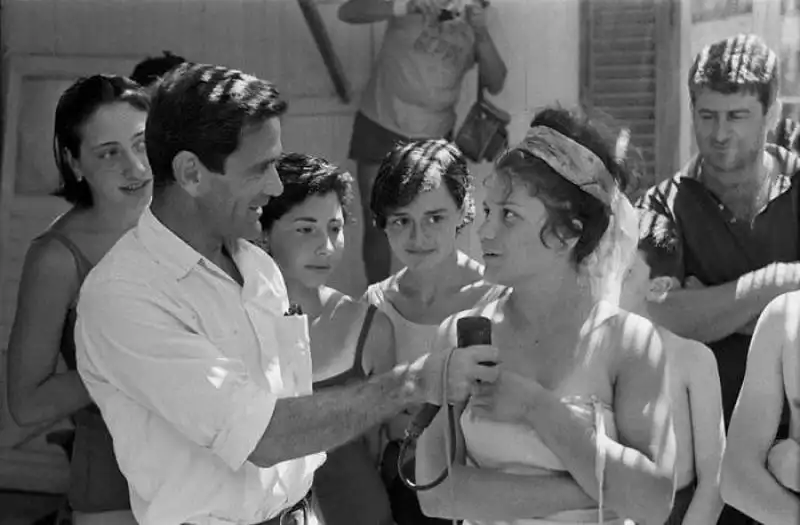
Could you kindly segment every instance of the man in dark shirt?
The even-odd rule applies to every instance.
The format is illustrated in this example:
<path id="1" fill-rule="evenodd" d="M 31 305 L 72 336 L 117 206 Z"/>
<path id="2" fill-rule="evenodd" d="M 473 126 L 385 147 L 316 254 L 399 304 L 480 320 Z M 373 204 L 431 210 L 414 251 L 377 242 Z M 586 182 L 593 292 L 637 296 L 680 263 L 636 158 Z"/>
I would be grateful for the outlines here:
<path id="1" fill-rule="evenodd" d="M 800 265 L 798 261 L 798 196 L 800 192 L 800 178 L 792 176 L 800 169 L 800 158 L 782 147 L 766 143 L 767 131 L 776 127 L 781 109 L 777 100 L 779 76 L 777 55 L 755 35 L 737 35 L 707 46 L 696 56 L 688 78 L 694 131 L 699 153 L 675 176 L 650 189 L 638 205 L 666 217 L 681 240 L 683 266 L 676 277 L 683 283 L 683 288 L 669 294 L 663 302 L 651 305 L 651 312 L 656 321 L 679 335 L 706 343 L 713 349 L 718 362 L 725 422 L 729 422 L 744 376 L 747 353 L 754 324 L 762 310 L 776 296 L 800 288 Z M 727 506 L 719 523 L 746 523 L 749 519 Z"/>

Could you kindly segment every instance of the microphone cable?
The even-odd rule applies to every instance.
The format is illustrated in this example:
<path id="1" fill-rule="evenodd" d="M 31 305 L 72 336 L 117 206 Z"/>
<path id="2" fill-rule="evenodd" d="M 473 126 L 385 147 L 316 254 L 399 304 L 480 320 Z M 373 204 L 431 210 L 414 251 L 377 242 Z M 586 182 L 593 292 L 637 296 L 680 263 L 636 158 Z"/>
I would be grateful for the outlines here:
<path id="1" fill-rule="evenodd" d="M 442 407 L 446 407 L 447 413 L 445 435 L 445 447 L 447 459 L 447 464 L 440 474 L 432 481 L 424 484 L 420 484 L 406 476 L 403 470 L 405 457 L 409 446 L 417 441 L 426 427 L 418 424 L 415 417 L 406 430 L 398 452 L 397 461 L 397 472 L 403 484 L 414 492 L 418 492 L 430 490 L 442 484 L 452 471 L 452 466 L 455 461 L 456 424 L 454 407 L 449 404 L 447 392 L 450 362 L 453 354 L 458 348 L 454 347 L 449 350 L 442 371 Z"/>

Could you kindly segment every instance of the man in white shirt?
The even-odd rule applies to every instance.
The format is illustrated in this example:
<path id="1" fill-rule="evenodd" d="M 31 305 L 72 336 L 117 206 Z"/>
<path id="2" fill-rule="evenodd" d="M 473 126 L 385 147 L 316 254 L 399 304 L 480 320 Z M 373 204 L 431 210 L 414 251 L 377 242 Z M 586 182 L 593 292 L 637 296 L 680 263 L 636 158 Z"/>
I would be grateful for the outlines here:
<path id="1" fill-rule="evenodd" d="M 405 408 L 421 402 L 442 403 L 442 355 L 430 355 L 358 385 L 312 394 L 306 316 L 284 314 L 289 307 L 284 281 L 270 257 L 245 240 L 259 236 L 261 207 L 283 190 L 274 165 L 281 153 L 280 118 L 287 108 L 272 84 L 237 71 L 215 66 L 183 64 L 167 76 L 155 91 L 146 131 L 146 144 L 154 182 L 153 202 L 138 224 L 115 245 L 85 281 L 78 307 L 76 338 L 79 371 L 110 428 L 120 468 L 129 481 L 133 513 L 141 525 L 280 524 L 290 519 L 305 522 L 307 496 L 315 470 L 324 460 L 324 451 L 336 447 Z M 497 371 L 478 363 L 497 359 L 494 347 L 472 347 L 452 354 L 445 391 L 452 402 L 465 399 L 475 381 L 494 382 Z"/>

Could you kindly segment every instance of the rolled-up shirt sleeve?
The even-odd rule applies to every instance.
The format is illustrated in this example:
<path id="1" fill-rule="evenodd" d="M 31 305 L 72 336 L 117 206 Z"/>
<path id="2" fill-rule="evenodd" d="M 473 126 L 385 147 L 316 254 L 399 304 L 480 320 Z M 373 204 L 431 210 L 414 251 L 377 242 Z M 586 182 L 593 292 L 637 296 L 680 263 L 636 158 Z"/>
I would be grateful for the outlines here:
<path id="1" fill-rule="evenodd" d="M 276 403 L 276 395 L 257 385 L 249 376 L 243 361 L 223 354 L 209 339 L 192 328 L 189 314 L 148 286 L 120 281 L 106 281 L 85 286 L 80 295 L 75 335 L 78 370 L 90 393 L 102 410 L 102 388 L 92 388 L 104 382 L 162 418 L 188 439 L 214 452 L 233 470 L 238 470 L 247 460 L 266 430 Z"/>

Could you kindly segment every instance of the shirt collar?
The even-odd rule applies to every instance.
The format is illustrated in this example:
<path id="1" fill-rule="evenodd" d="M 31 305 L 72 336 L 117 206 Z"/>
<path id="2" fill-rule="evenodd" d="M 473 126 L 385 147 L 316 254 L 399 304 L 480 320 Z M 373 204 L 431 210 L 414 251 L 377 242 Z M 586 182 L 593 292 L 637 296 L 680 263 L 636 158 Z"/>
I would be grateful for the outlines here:
<path id="1" fill-rule="evenodd" d="M 176 279 L 180 279 L 186 276 L 202 259 L 202 255 L 180 238 L 155 217 L 148 206 L 142 214 L 137 225 L 136 233 L 143 245 L 151 254 L 157 263 L 167 269 L 175 275 Z"/>
<path id="2" fill-rule="evenodd" d="M 247 300 L 259 298 L 269 310 L 279 315 L 289 307 L 286 289 L 280 270 L 272 259 L 259 248 L 242 239 L 225 244 L 244 279 L 243 298 Z M 142 243 L 157 263 L 172 273 L 177 280 L 184 278 L 194 268 L 206 259 L 156 218 L 148 206 L 138 221 L 136 233 Z M 231 279 L 220 270 L 216 270 L 210 265 L 209 270 L 220 272 L 225 278 Z"/>

